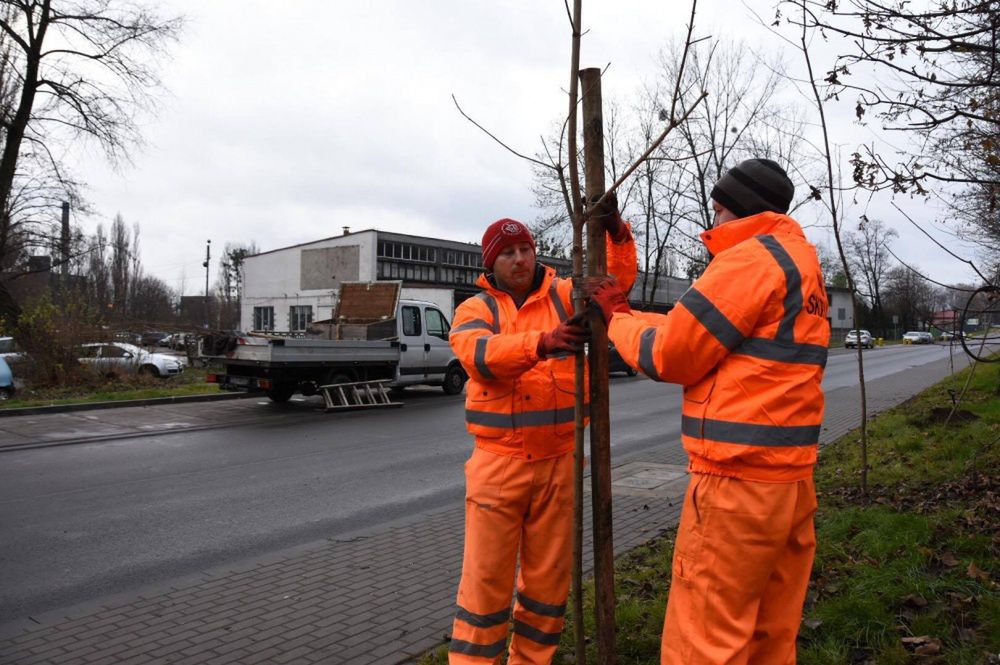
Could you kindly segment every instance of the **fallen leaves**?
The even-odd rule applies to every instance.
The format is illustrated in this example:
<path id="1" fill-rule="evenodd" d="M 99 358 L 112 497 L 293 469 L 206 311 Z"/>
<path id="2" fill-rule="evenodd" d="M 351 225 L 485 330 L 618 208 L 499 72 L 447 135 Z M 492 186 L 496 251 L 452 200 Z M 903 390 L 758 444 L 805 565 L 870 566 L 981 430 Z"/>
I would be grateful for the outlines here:
<path id="1" fill-rule="evenodd" d="M 942 648 L 942 644 L 940 639 L 924 635 L 916 637 L 905 637 L 901 639 L 902 644 L 916 655 L 936 655 L 941 653 Z"/>
<path id="2" fill-rule="evenodd" d="M 988 581 L 991 574 L 978 568 L 974 562 L 970 562 L 966 572 L 969 578 L 972 579 L 982 581 Z"/>

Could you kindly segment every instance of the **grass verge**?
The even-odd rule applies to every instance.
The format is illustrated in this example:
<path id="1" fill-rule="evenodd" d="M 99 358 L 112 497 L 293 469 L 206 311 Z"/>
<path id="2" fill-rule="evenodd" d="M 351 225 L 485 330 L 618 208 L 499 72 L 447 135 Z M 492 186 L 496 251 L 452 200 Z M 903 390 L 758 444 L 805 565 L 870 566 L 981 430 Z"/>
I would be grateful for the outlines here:
<path id="1" fill-rule="evenodd" d="M 218 385 L 205 383 L 206 369 L 189 367 L 180 374 L 164 379 L 153 377 L 134 375 L 126 375 L 105 379 L 100 382 L 83 388 L 74 386 L 43 389 L 24 389 L 19 391 L 14 398 L 0 401 L 0 409 L 89 403 L 211 394 L 220 393 Z"/>
<path id="2" fill-rule="evenodd" d="M 956 413 L 946 422 L 970 370 L 960 372 L 900 406 L 879 415 L 869 426 L 869 494 L 865 498 L 859 490 L 860 457 L 858 432 L 853 432 L 822 449 L 816 475 L 819 509 L 816 519 L 818 548 L 799 639 L 798 662 L 804 665 L 1000 665 L 1000 374 L 1000 365 L 980 364 Z M 616 614 L 618 662 L 624 665 L 659 664 L 659 646 L 675 533 L 671 531 L 620 557 L 616 563 Z M 554 663 L 573 662 L 573 628 L 569 619 Z M 593 636 L 593 585 L 589 580 L 585 590 L 586 633 Z M 422 657 L 420 665 L 436 665 L 448 662 L 446 645 Z M 596 662 L 596 648 L 589 646 L 587 661 Z"/>

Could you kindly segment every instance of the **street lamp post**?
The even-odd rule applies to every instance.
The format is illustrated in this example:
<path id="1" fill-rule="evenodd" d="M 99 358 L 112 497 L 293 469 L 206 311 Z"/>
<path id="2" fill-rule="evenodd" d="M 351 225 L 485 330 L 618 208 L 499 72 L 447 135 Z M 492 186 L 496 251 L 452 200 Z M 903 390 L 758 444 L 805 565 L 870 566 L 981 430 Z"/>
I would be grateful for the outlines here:
<path id="1" fill-rule="evenodd" d="M 209 312 L 209 277 L 210 255 L 210 248 L 211 240 L 208 238 L 206 246 L 206 257 L 203 263 L 206 273 L 205 279 L 204 312 L 204 324 L 205 330 L 209 328 L 210 317 Z"/>

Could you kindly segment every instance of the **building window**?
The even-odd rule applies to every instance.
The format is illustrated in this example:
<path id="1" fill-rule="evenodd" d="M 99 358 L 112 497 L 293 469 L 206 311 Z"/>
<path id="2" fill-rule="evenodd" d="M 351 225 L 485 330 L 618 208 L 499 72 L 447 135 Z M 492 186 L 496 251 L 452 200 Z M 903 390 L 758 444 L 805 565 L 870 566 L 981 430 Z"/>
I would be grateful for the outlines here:
<path id="1" fill-rule="evenodd" d="M 265 307 L 253 307 L 253 331 L 274 331 L 274 308 L 270 306 Z"/>
<path id="2" fill-rule="evenodd" d="M 842 308 L 838 308 L 838 320 L 842 321 L 846 319 L 846 308 L 840 307 Z"/>
<path id="3" fill-rule="evenodd" d="M 313 318 L 312 306 L 291 306 L 289 309 L 289 330 L 293 332 L 303 332 L 311 325 Z"/>

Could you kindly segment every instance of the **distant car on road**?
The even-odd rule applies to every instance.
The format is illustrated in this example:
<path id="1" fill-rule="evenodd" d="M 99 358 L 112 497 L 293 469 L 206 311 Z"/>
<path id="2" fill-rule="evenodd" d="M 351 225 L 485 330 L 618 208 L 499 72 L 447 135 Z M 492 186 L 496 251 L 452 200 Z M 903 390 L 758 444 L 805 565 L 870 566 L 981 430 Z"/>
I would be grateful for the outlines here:
<path id="1" fill-rule="evenodd" d="M 949 342 L 961 339 L 961 338 L 966 337 L 962 331 L 943 331 L 939 337 L 940 340 Z"/>
<path id="2" fill-rule="evenodd" d="M 863 348 L 868 348 L 870 349 L 874 347 L 874 341 L 869 331 L 861 329 L 859 337 L 859 330 L 852 330 L 847 333 L 844 340 L 844 344 L 845 348 L 853 348 L 859 345 Z"/>
<path id="3" fill-rule="evenodd" d="M 13 374 L 9 366 L 4 358 L 0 357 L 0 401 L 13 398 L 15 393 Z"/>
<path id="4" fill-rule="evenodd" d="M 95 367 L 103 373 L 139 373 L 164 378 L 182 373 L 187 363 L 183 357 L 159 353 L 151 353 L 137 346 L 125 343 L 91 343 L 80 345 L 79 362 Z"/>
<path id="5" fill-rule="evenodd" d="M 923 331 L 907 331 L 902 337 L 903 344 L 926 344 L 933 343 L 934 339 L 931 333 Z"/>

